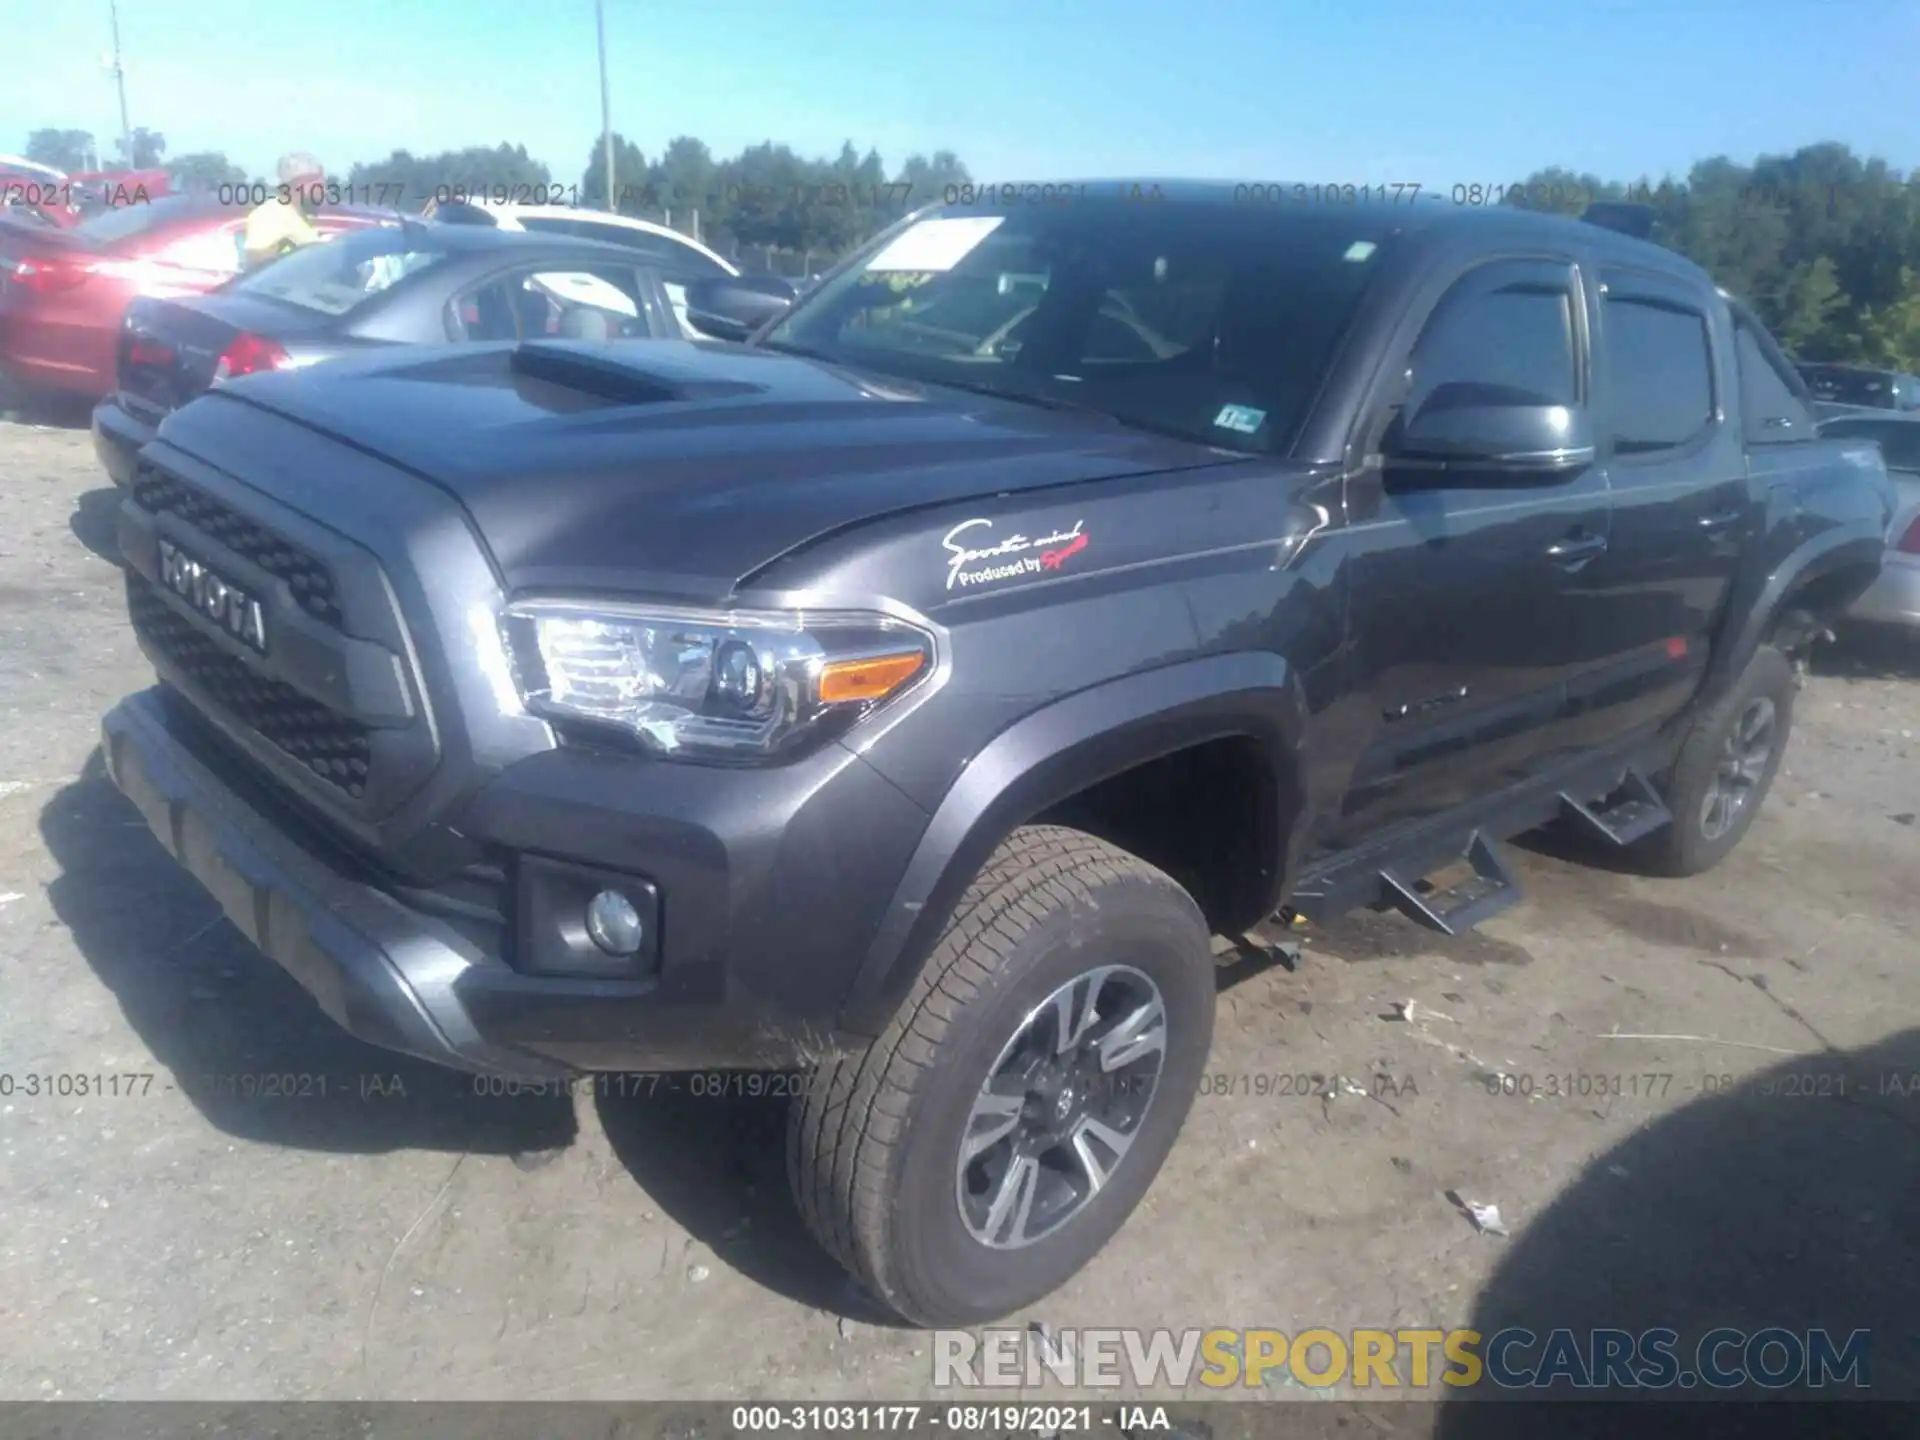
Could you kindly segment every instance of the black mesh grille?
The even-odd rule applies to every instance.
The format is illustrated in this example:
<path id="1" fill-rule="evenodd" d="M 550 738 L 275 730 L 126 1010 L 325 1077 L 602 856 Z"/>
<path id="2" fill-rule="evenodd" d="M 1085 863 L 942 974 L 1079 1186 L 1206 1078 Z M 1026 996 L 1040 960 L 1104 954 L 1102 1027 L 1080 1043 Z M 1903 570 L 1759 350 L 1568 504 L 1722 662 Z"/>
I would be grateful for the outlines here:
<path id="1" fill-rule="evenodd" d="M 310 614 L 336 629 L 343 625 L 334 580 L 327 567 L 213 497 L 149 466 L 138 471 L 131 486 L 135 503 L 152 513 L 172 513 L 288 584 L 297 602 Z"/>
<path id="2" fill-rule="evenodd" d="M 169 606 L 163 596 L 141 576 L 128 574 L 129 611 L 135 629 L 227 716 L 259 733 L 300 764 L 355 799 L 364 796 L 370 764 L 369 728 L 328 708 L 281 681 L 257 673 Z"/>

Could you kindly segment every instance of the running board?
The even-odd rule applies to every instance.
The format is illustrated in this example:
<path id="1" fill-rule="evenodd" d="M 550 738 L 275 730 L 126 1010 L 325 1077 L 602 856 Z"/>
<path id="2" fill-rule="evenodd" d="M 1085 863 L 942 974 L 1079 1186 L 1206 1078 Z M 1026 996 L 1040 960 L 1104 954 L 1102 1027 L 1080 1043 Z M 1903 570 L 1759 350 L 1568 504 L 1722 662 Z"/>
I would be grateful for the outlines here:
<path id="1" fill-rule="evenodd" d="M 1521 896 L 1518 882 L 1496 842 L 1475 830 L 1462 858 L 1472 868 L 1472 875 L 1443 890 L 1426 887 L 1422 877 L 1408 877 L 1389 865 L 1378 872 L 1384 901 L 1411 920 L 1445 935 L 1457 935 L 1515 904 Z"/>
<path id="2" fill-rule="evenodd" d="M 1563 791 L 1559 797 L 1564 813 L 1589 836 L 1619 847 L 1629 846 L 1671 822 L 1672 814 L 1650 780 L 1636 767 L 1629 767 L 1617 787 L 1609 794 L 1591 801 L 1583 801 L 1574 793 Z"/>
<path id="3" fill-rule="evenodd" d="M 1308 922 L 1322 925 L 1351 910 L 1393 908 L 1410 914 L 1419 923 L 1454 932 L 1489 916 L 1517 897 L 1512 877 L 1495 847 L 1501 842 L 1568 816 L 1567 797 L 1586 797 L 1587 808 L 1608 817 L 1616 832 L 1633 835 L 1626 813 L 1616 815 L 1601 797 L 1647 798 L 1630 777 L 1657 774 L 1672 760 L 1673 740 L 1653 726 L 1639 728 L 1612 747 L 1566 759 L 1519 783 L 1478 797 L 1440 815 L 1395 826 L 1352 847 L 1320 854 L 1305 866 L 1285 904 Z M 1472 887 L 1476 893 L 1440 898 L 1419 886 L 1419 879 L 1480 855 Z"/>

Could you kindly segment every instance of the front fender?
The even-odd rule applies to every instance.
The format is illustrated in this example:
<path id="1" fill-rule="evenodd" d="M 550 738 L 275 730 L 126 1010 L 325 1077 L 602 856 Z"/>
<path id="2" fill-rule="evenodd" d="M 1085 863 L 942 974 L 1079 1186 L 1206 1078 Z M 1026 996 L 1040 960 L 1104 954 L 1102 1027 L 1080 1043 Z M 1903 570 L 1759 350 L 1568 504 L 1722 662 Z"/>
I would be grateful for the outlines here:
<path id="1" fill-rule="evenodd" d="M 1303 781 L 1298 760 L 1305 710 L 1299 686 L 1283 658 L 1267 652 L 1239 652 L 1206 657 L 1131 675 L 1078 692 L 1028 715 L 999 734 L 972 759 L 941 801 L 911 859 L 842 1005 L 843 1022 L 854 1033 L 877 1034 L 903 1000 L 962 893 L 1007 834 L 1036 815 L 1099 782 L 1139 765 L 1205 742 L 1243 735 L 1260 745 L 1270 761 L 1284 841 Z M 1284 876 L 1276 872 L 1274 903 L 1278 904 Z"/>

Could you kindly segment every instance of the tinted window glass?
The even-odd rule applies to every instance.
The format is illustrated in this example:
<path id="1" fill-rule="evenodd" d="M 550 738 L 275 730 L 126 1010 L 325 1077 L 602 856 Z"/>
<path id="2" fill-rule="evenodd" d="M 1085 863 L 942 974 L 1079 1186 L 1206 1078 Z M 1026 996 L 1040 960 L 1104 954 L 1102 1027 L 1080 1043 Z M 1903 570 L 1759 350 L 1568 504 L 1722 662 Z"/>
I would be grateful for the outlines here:
<path id="1" fill-rule="evenodd" d="M 1248 207 L 1090 199 L 1062 205 L 954 208 L 897 227 L 809 295 L 765 339 L 771 348 L 796 347 L 878 371 L 1023 399 L 1096 409 L 1133 425 L 1239 450 L 1269 451 L 1286 445 L 1319 386 L 1369 279 L 1380 267 L 1396 216 L 1350 207 L 1338 214 L 1286 217 Z"/>
<path id="2" fill-rule="evenodd" d="M 1487 291 L 1471 275 L 1454 294 L 1443 300 L 1423 332 L 1412 357 L 1413 382 L 1403 412 L 1412 416 L 1444 385 L 1454 403 L 1529 406 L 1576 406 L 1579 401 L 1570 292 L 1522 283 Z"/>
<path id="3" fill-rule="evenodd" d="M 1811 438 L 1815 422 L 1779 367 L 1748 325 L 1740 324 L 1736 326 L 1736 358 L 1740 386 L 1743 423 L 1748 443 L 1772 443 Z"/>
<path id="4" fill-rule="evenodd" d="M 1714 406 L 1708 333 L 1705 318 L 1697 313 L 1626 298 L 1608 298 L 1605 306 L 1608 362 L 1613 398 L 1613 438 L 1616 451 L 1628 455 L 1685 444 L 1711 422 Z"/>

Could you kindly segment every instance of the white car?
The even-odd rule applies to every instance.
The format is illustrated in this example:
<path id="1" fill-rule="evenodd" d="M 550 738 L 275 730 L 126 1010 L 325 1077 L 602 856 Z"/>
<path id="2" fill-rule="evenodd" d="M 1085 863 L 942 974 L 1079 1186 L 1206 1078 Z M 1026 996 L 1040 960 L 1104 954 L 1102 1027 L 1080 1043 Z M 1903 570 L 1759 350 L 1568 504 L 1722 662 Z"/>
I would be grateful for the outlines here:
<path id="1" fill-rule="evenodd" d="M 422 217 L 456 223 L 491 223 L 499 229 L 570 235 L 628 247 L 648 257 L 663 272 L 663 284 L 683 335 L 693 338 L 700 335 L 687 318 L 685 286 L 674 277 L 694 280 L 715 276 L 736 277 L 741 273 L 734 265 L 702 244 L 663 225 L 615 213 L 557 205 L 498 203 L 476 199 L 446 204 L 430 201 Z"/>

